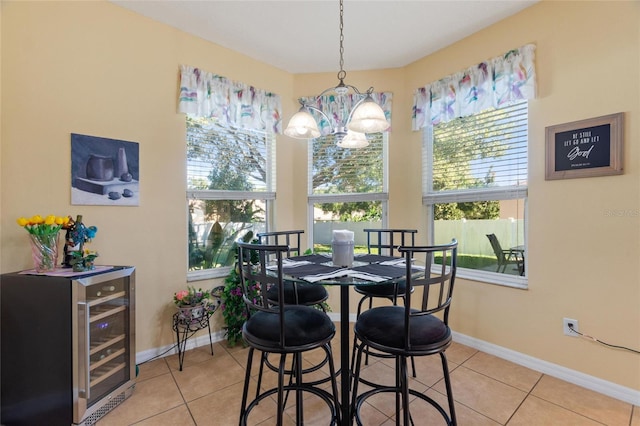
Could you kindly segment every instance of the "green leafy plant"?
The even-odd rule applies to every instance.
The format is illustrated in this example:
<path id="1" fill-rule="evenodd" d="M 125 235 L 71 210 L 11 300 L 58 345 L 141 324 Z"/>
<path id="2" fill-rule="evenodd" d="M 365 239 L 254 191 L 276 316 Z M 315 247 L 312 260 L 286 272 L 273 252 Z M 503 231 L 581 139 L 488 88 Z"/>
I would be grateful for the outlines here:
<path id="1" fill-rule="evenodd" d="M 241 285 L 240 268 L 236 258 L 235 266 L 225 280 L 225 285 L 221 297 L 222 303 L 221 308 L 226 327 L 225 334 L 229 346 L 232 347 L 239 343 L 245 344 L 242 338 L 242 327 L 247 318 L 247 309 L 243 299 L 243 294 Z M 244 242 L 258 243 L 257 239 L 252 241 L 253 233 L 249 232 L 243 238 Z M 253 296 L 258 296 L 257 288 L 253 285 L 249 290 L 254 293 Z M 252 263 L 258 263 L 257 254 L 256 252 L 255 260 L 252 252 Z M 234 246 L 237 253 L 237 245 Z"/>

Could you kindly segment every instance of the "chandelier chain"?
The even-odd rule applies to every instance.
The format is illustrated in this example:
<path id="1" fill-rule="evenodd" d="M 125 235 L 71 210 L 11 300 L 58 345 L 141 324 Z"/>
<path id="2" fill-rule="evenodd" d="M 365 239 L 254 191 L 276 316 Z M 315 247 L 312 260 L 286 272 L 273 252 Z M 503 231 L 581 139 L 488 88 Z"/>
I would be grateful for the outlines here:
<path id="1" fill-rule="evenodd" d="M 339 41 L 340 49 L 339 54 L 340 52 L 340 70 L 337 75 L 338 79 L 340 80 L 340 84 L 343 84 L 343 81 L 346 76 L 346 72 L 344 70 L 344 61 L 343 57 L 344 53 L 344 48 L 343 44 L 344 40 L 343 29 L 343 0 L 340 0 L 340 36 Z"/>

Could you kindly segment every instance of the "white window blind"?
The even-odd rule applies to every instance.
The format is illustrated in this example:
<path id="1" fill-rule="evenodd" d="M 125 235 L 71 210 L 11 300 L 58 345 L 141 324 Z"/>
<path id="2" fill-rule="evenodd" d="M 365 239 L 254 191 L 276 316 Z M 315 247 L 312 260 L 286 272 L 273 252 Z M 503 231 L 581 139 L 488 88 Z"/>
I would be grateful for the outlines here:
<path id="1" fill-rule="evenodd" d="M 236 199 L 250 198 L 275 199 L 275 136 L 271 133 L 246 129 L 239 129 L 217 124 L 214 120 L 189 117 L 187 128 L 187 191 L 190 198 L 214 199 Z"/>
<path id="2" fill-rule="evenodd" d="M 384 159 L 387 154 L 386 138 L 383 133 L 367 135 L 370 143 L 367 147 L 354 149 L 341 148 L 336 145 L 332 136 L 321 137 L 310 141 L 309 154 L 309 197 L 323 195 L 355 194 L 362 193 L 370 194 L 366 198 L 371 199 L 371 193 L 386 193 L 387 189 L 385 163 Z"/>
<path id="3" fill-rule="evenodd" d="M 474 115 L 460 118 L 433 126 L 430 131 L 425 128 L 425 156 L 423 164 L 424 189 L 423 202 L 427 204 L 515 199 L 527 197 L 528 137 L 528 106 L 526 100 L 498 109 L 490 109 Z"/>

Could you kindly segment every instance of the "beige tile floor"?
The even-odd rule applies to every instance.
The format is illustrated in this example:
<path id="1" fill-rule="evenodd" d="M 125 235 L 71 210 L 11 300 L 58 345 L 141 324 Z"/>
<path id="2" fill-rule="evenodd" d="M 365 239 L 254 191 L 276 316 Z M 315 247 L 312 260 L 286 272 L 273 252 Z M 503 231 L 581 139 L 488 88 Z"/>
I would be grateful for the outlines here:
<path id="1" fill-rule="evenodd" d="M 540 373 L 462 345 L 454 343 L 447 351 L 458 420 L 458 425 L 507 425 L 512 426 L 581 425 L 640 426 L 640 407 L 614 399 Z M 214 344 L 214 357 L 210 353 L 207 345 L 186 352 L 183 371 L 179 371 L 177 354 L 142 364 L 133 395 L 99 421 L 98 426 L 150 425 L 157 426 L 209 426 L 237 425 L 246 363 L 247 349 L 240 347 L 228 348 L 224 342 Z M 411 387 L 428 395 L 446 405 L 439 356 L 416 358 L 417 378 L 411 380 Z M 395 425 L 394 399 L 392 395 L 379 394 L 367 400 L 361 411 L 364 425 Z M 363 377 L 379 382 L 387 382 L 393 378 L 393 361 L 373 358 L 362 372 Z M 326 407 L 311 395 L 305 399 L 305 425 L 329 425 Z M 444 424 L 442 417 L 430 406 L 418 400 L 411 403 L 411 413 L 417 425 Z M 265 400 L 250 414 L 250 425 L 275 425 L 275 401 Z M 295 412 L 288 408 L 284 424 L 295 425 Z M 275 373 L 268 372 L 263 380 L 264 386 L 273 386 Z M 305 355 L 305 362 L 312 362 L 321 355 L 316 352 Z M 338 335 L 333 344 L 337 365 L 339 364 Z"/>

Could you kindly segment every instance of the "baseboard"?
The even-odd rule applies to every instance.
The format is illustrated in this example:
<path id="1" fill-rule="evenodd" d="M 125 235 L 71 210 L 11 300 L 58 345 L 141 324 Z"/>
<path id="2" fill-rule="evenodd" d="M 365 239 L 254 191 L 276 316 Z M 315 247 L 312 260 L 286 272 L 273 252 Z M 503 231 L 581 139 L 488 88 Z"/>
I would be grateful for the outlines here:
<path id="1" fill-rule="evenodd" d="M 458 343 L 471 347 L 486 353 L 565 381 L 613 398 L 635 405 L 640 405 L 640 391 L 626 387 L 592 376 L 524 354 L 465 335 L 459 333 L 453 332 L 453 340 Z"/>
<path id="2" fill-rule="evenodd" d="M 174 342 L 172 345 L 167 345 L 158 348 L 154 348 L 144 351 L 136 353 L 136 361 L 138 365 L 156 358 L 160 358 L 179 353 L 177 350 L 177 346 Z M 200 346 L 209 345 L 209 337 L 206 333 L 199 336 L 187 339 L 185 350 L 193 349 Z M 212 340 L 215 343 L 225 340 L 224 331 L 219 331 L 211 334 Z"/>
<path id="3" fill-rule="evenodd" d="M 613 398 L 635 405 L 640 406 L 640 391 L 626 387 L 592 376 L 521 353 L 459 333 L 453 331 L 453 338 L 455 342 L 468 346 L 486 353 L 565 381 Z M 177 353 L 177 346 L 175 344 L 136 353 L 136 357 L 138 364 L 142 363 L 157 357 L 163 357 Z M 204 334 L 187 340 L 186 350 L 210 344 L 208 335 Z M 211 335 L 214 342 L 225 341 L 224 331 L 219 331 Z M 332 320 L 338 322 L 340 319 L 338 313 L 328 313 Z M 353 314 L 351 320 L 355 322 L 355 314 Z"/>

